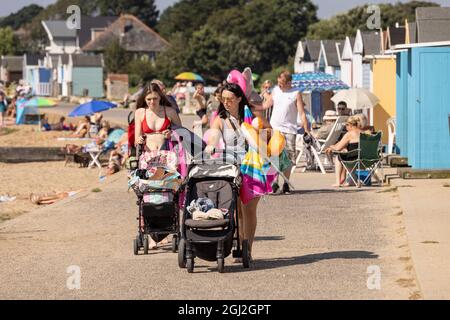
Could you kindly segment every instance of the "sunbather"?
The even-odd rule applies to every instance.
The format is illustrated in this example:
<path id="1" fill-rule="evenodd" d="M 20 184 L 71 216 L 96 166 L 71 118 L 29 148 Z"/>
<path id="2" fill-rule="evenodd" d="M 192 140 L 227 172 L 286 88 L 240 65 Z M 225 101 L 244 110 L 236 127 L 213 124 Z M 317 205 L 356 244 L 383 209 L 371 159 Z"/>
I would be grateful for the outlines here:
<path id="1" fill-rule="evenodd" d="M 90 126 L 90 120 L 89 116 L 85 116 L 78 124 L 78 125 L 74 134 L 73 134 L 69 137 L 76 138 L 84 138 L 88 134 Z"/>
<path id="2" fill-rule="evenodd" d="M 56 193 L 48 194 L 43 194 L 39 195 L 35 194 L 30 194 L 30 199 L 33 204 L 39 205 L 52 204 L 56 202 L 65 198 L 73 196 L 84 190 L 77 190 L 79 191 L 65 192 Z"/>

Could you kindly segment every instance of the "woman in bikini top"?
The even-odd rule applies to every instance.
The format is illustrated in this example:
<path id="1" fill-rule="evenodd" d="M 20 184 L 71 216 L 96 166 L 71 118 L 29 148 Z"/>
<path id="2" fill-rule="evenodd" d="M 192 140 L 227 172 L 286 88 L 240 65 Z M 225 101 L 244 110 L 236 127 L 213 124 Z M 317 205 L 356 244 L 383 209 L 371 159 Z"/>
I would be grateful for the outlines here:
<path id="1" fill-rule="evenodd" d="M 145 151 L 152 151 L 159 150 L 165 145 L 166 139 L 170 138 L 171 125 L 181 126 L 181 121 L 176 111 L 172 108 L 170 103 L 162 92 L 157 84 L 151 84 L 147 86 L 138 100 L 137 104 L 137 108 L 135 115 L 135 141 L 136 145 L 145 143 Z"/>

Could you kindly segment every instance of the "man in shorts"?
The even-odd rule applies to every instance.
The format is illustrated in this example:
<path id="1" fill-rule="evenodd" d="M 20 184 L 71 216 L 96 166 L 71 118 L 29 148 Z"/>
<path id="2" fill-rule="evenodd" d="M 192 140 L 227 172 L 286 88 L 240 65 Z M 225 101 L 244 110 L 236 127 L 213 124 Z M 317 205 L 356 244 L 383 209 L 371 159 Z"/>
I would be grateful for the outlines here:
<path id="1" fill-rule="evenodd" d="M 273 129 L 278 130 L 285 136 L 286 142 L 286 148 L 290 161 L 295 165 L 296 157 L 296 137 L 298 128 L 297 119 L 299 114 L 305 133 L 309 134 L 310 132 L 306 115 L 304 108 L 304 104 L 301 93 L 297 90 L 292 90 L 292 74 L 288 71 L 282 71 L 278 77 L 278 85 L 272 91 L 271 95 L 267 95 L 262 108 L 267 109 L 273 106 L 272 117 L 271 115 L 270 123 Z M 282 190 L 283 193 L 290 193 L 289 186 L 285 181 Z M 283 172 L 287 179 L 290 179 L 291 167 Z M 276 182 L 273 186 L 274 193 L 278 192 L 279 186 Z"/>

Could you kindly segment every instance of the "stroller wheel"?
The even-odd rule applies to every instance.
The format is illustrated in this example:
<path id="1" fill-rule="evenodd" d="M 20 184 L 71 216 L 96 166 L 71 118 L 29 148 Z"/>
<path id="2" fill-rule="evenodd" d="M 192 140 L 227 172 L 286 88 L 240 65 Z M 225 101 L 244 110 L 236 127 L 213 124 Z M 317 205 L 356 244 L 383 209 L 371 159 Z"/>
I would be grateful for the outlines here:
<path id="1" fill-rule="evenodd" d="M 134 251 L 134 255 L 138 255 L 139 248 L 137 239 L 134 239 L 133 243 Z"/>
<path id="2" fill-rule="evenodd" d="M 149 244 L 149 238 L 150 237 L 146 236 L 144 238 L 143 244 L 144 254 L 146 255 L 148 254 Z"/>
<path id="3" fill-rule="evenodd" d="M 249 245 L 248 240 L 243 240 L 242 247 L 242 257 L 243 267 L 245 268 L 249 268 L 250 266 L 250 260 L 249 249 Z"/>
<path id="4" fill-rule="evenodd" d="M 224 273 L 224 259 L 222 258 L 218 258 L 217 262 L 218 266 L 218 272 L 220 273 Z"/>
<path id="5" fill-rule="evenodd" d="M 186 266 L 188 273 L 193 273 L 194 269 L 194 260 L 195 259 L 191 258 L 186 261 Z"/>
<path id="6" fill-rule="evenodd" d="M 184 239 L 180 239 L 179 241 L 178 248 L 178 264 L 180 268 L 186 268 L 186 260 L 185 256 L 186 254 L 185 249 L 185 245 L 186 243 Z"/>
<path id="7" fill-rule="evenodd" d="M 178 246 L 178 240 L 177 235 L 173 235 L 172 240 L 172 252 L 175 253 L 177 252 Z"/>
<path id="8" fill-rule="evenodd" d="M 136 240 L 138 248 L 144 247 L 143 246 L 143 235 L 139 233 L 136 237 Z"/>

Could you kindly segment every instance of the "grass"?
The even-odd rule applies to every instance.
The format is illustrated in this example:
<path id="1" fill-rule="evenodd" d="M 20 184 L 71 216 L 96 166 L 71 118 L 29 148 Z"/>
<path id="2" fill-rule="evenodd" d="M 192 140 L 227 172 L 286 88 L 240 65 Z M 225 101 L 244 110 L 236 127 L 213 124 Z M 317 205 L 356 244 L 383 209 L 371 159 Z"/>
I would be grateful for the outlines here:
<path id="1" fill-rule="evenodd" d="M 11 134 L 20 130 L 16 128 L 11 128 L 3 127 L 5 128 L 0 128 L 0 136 L 3 136 Z"/>
<path id="2" fill-rule="evenodd" d="M 445 187 L 450 187 L 450 184 L 448 183 L 446 183 L 442 186 Z"/>
<path id="3" fill-rule="evenodd" d="M 437 241 L 424 241 L 420 243 L 424 244 L 439 244 L 439 242 Z"/>
<path id="4" fill-rule="evenodd" d="M 96 193 L 102 192 L 103 191 L 99 188 L 93 188 L 91 191 L 91 192 Z"/>

